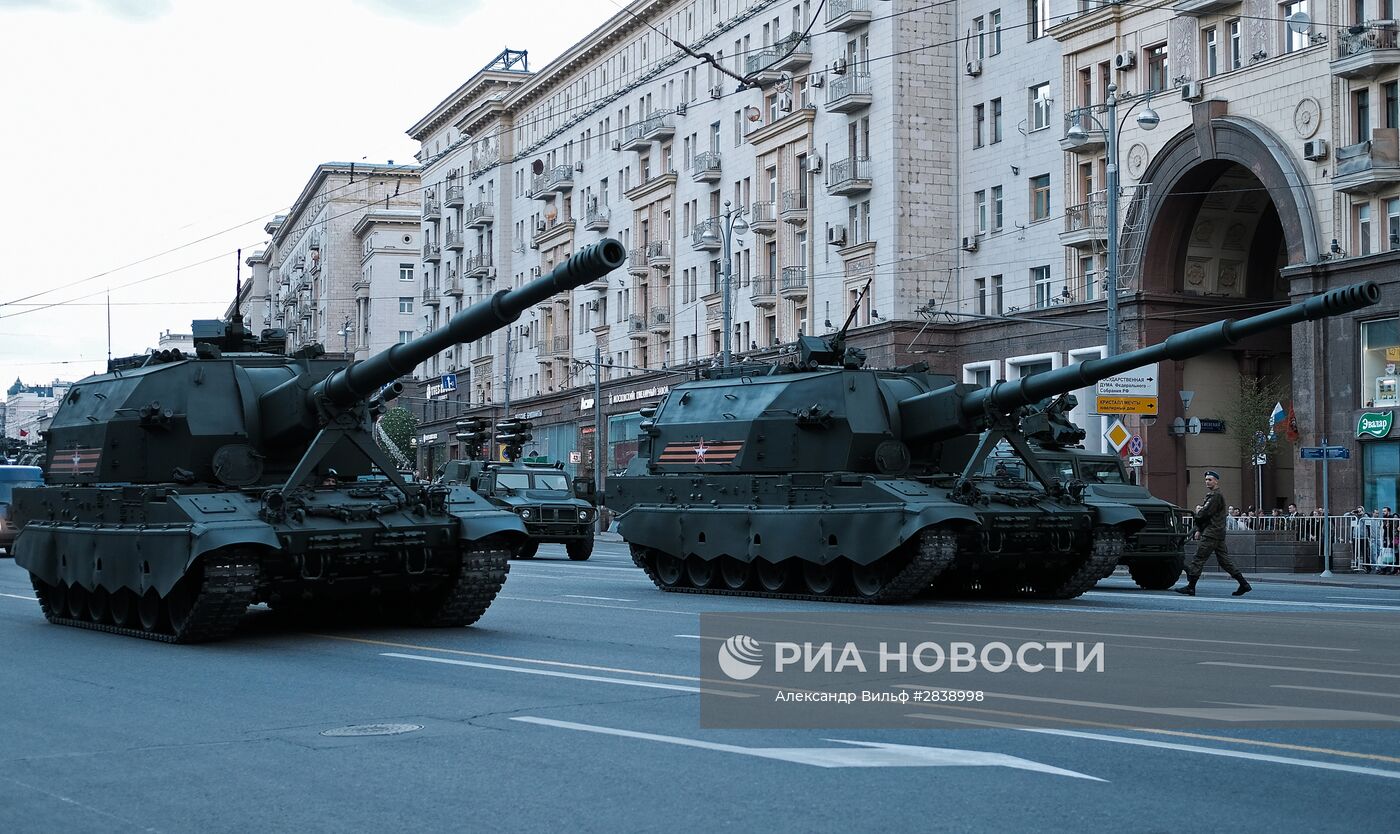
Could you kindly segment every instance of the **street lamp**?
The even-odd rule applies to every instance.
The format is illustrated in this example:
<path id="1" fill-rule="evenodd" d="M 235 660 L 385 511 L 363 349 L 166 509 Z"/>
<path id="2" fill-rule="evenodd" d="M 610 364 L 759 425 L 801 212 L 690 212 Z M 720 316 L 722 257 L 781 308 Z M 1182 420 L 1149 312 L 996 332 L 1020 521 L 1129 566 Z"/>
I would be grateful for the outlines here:
<path id="1" fill-rule="evenodd" d="M 1109 84 L 1105 106 L 1108 123 L 1107 128 L 1090 113 L 1083 113 L 1105 132 L 1106 141 L 1107 169 L 1108 261 L 1105 279 L 1108 327 L 1107 356 L 1114 356 L 1120 352 L 1118 293 L 1118 205 L 1119 175 L 1118 154 L 1120 125 L 1117 120 L 1117 84 Z M 1147 132 L 1155 129 L 1160 122 L 1160 115 L 1150 107 L 1150 91 L 1146 97 L 1133 102 L 1128 109 L 1129 114 L 1138 103 L 1146 101 L 1149 106 L 1135 118 L 1138 126 Z M 1066 138 L 1076 143 L 1085 141 L 1089 136 L 1083 125 L 1077 123 L 1066 132 Z"/>
<path id="2" fill-rule="evenodd" d="M 719 218 L 721 228 L 718 234 L 713 228 L 706 229 L 701 236 L 701 240 L 707 243 L 721 242 L 723 250 L 723 302 L 722 367 L 726 369 L 731 365 L 732 311 L 731 305 L 732 253 L 733 235 L 743 235 L 750 229 L 743 217 L 747 210 L 743 205 L 736 210 L 731 208 L 731 201 L 725 201 L 723 214 Z"/>
<path id="3" fill-rule="evenodd" d="M 343 354 L 348 358 L 348 337 L 351 332 L 351 317 L 347 315 L 345 319 L 342 327 L 336 334 L 341 335 L 343 339 Z"/>

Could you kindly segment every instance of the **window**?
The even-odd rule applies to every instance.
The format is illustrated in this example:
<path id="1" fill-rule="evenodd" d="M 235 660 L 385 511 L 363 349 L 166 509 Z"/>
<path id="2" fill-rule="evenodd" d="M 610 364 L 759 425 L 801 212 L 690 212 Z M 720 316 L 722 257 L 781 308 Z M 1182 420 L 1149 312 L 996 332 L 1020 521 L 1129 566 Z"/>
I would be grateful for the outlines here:
<path id="1" fill-rule="evenodd" d="M 987 282 L 985 278 L 977 278 L 974 282 L 974 292 L 976 308 L 977 315 L 987 315 Z"/>
<path id="2" fill-rule="evenodd" d="M 1287 26 L 1287 19 L 1296 14 L 1309 14 L 1309 0 L 1296 0 L 1296 2 L 1288 2 L 1281 5 L 1281 24 L 1283 35 L 1283 53 L 1292 53 L 1304 49 L 1310 45 L 1310 40 L 1308 32 L 1295 32 Z"/>
<path id="3" fill-rule="evenodd" d="M 1352 112 L 1354 129 L 1353 136 L 1353 141 L 1359 143 L 1367 141 L 1371 135 L 1370 124 L 1369 90 L 1365 89 L 1352 91 Z"/>
<path id="4" fill-rule="evenodd" d="M 991 101 L 991 136 L 990 140 L 992 144 L 999 143 L 1002 139 L 1002 98 L 996 98 Z"/>
<path id="5" fill-rule="evenodd" d="M 975 221 L 976 230 L 980 234 L 984 234 L 987 230 L 987 210 L 986 191 L 980 190 L 974 193 Z"/>
<path id="6" fill-rule="evenodd" d="M 1165 43 L 1146 48 L 1144 52 L 1147 77 L 1147 89 L 1154 92 L 1165 90 L 1168 85 L 1168 72 L 1167 49 Z"/>
<path id="7" fill-rule="evenodd" d="M 1034 131 L 1048 128 L 1050 124 L 1050 84 L 1046 82 L 1029 88 L 1030 130 Z"/>
<path id="8" fill-rule="evenodd" d="M 1393 250 L 1400 249 L 1400 198 L 1392 198 L 1385 199 L 1386 224 L 1388 240 L 1388 249 Z"/>
<path id="9" fill-rule="evenodd" d="M 991 30 L 989 42 L 989 55 L 998 55 L 1001 51 L 1001 37 L 1002 33 L 1001 20 L 1001 12 L 998 10 L 994 10 L 988 14 L 989 25 Z"/>
<path id="10" fill-rule="evenodd" d="M 399 343 L 404 344 L 413 340 L 413 331 L 409 330 L 400 330 L 398 333 Z"/>
<path id="11" fill-rule="evenodd" d="M 991 228 L 993 231 L 1000 230 L 1003 226 L 1003 187 L 999 185 L 991 188 Z"/>
<path id="12" fill-rule="evenodd" d="M 1031 282 L 1034 289 L 1035 306 L 1039 308 L 1050 306 L 1052 299 L 1050 269 L 1048 265 L 1031 267 L 1030 272 Z"/>
<path id="13" fill-rule="evenodd" d="M 1044 36 L 1049 23 L 1050 13 L 1050 0 L 1027 0 L 1027 41 L 1032 41 Z"/>
<path id="14" fill-rule="evenodd" d="M 1400 81 L 1384 82 L 1381 86 L 1385 110 L 1385 128 L 1391 128 L 1400 127 Z"/>
<path id="15" fill-rule="evenodd" d="M 399 312 L 411 314 L 413 311 L 413 297 L 399 297 Z"/>
<path id="16" fill-rule="evenodd" d="M 992 289 L 992 298 L 994 306 L 994 315 L 1004 315 L 1003 296 L 1003 275 L 991 275 Z"/>
<path id="17" fill-rule="evenodd" d="M 1205 77 L 1213 77 L 1219 72 L 1218 63 L 1218 31 L 1214 26 L 1204 30 L 1202 34 L 1203 42 L 1203 52 Z"/>
<path id="18" fill-rule="evenodd" d="M 399 263 L 399 279 L 402 281 L 414 281 L 415 265 L 411 263 Z"/>
<path id="19" fill-rule="evenodd" d="M 1369 202 L 1356 204 L 1353 208 L 1353 244 L 1356 255 L 1369 255 L 1373 252 L 1372 239 L 1371 206 Z"/>
<path id="20" fill-rule="evenodd" d="M 985 18 L 980 16 L 973 19 L 973 31 L 976 39 L 977 49 L 976 54 L 978 59 L 985 58 L 986 54 L 985 44 L 986 36 Z"/>
<path id="21" fill-rule="evenodd" d="M 1080 288 L 1079 301 L 1093 301 L 1096 297 L 1096 289 L 1095 285 L 1096 275 L 1094 256 L 1088 255 L 1079 257 L 1080 281 Z"/>
<path id="22" fill-rule="evenodd" d="M 986 117 L 985 108 L 984 104 L 978 104 L 974 106 L 973 127 L 974 131 L 973 140 L 973 148 L 981 148 L 984 144 L 984 133 Z"/>
<path id="23" fill-rule="evenodd" d="M 1033 222 L 1046 219 L 1050 216 L 1050 176 L 1048 173 L 1030 178 L 1029 184 L 1030 190 L 1030 219 Z"/>
<path id="24" fill-rule="evenodd" d="M 1361 362 L 1362 399 L 1366 407 L 1389 406 L 1400 406 L 1400 379 L 1396 372 L 1400 367 L 1400 317 L 1376 321 L 1362 322 L 1361 327 L 1362 358 Z"/>
<path id="25" fill-rule="evenodd" d="M 1240 20 L 1230 20 L 1228 24 L 1229 38 L 1229 69 L 1234 70 L 1239 69 L 1242 65 L 1242 33 Z"/>

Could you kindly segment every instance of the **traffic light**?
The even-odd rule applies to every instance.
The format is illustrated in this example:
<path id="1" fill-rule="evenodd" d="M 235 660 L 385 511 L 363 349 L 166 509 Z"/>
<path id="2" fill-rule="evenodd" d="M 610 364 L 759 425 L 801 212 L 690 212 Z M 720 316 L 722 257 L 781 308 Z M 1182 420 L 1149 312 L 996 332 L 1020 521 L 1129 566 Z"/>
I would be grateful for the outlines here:
<path id="1" fill-rule="evenodd" d="M 456 422 L 457 432 L 455 436 L 458 441 L 464 444 L 464 456 L 469 459 L 476 459 L 481 455 L 482 447 L 488 439 L 487 423 L 483 417 L 474 417 Z"/>
<path id="2" fill-rule="evenodd" d="M 512 418 L 499 422 L 496 427 L 496 442 L 504 446 L 506 459 L 512 462 L 519 460 L 525 445 L 533 439 L 531 432 L 533 425 L 530 421 L 517 418 Z"/>

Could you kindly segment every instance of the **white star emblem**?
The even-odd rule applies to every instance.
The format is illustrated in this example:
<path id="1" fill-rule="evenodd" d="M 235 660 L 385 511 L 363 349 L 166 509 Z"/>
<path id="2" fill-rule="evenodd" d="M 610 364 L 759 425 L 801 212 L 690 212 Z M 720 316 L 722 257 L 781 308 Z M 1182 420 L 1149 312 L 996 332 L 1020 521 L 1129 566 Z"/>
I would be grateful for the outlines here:
<path id="1" fill-rule="evenodd" d="M 81 460 L 81 456 L 77 450 L 74 450 L 72 457 L 72 462 L 75 469 L 80 465 Z"/>
<path id="2" fill-rule="evenodd" d="M 695 449 L 696 463 L 705 463 L 705 456 L 708 451 L 708 447 L 705 446 L 703 438 L 701 438 Z"/>

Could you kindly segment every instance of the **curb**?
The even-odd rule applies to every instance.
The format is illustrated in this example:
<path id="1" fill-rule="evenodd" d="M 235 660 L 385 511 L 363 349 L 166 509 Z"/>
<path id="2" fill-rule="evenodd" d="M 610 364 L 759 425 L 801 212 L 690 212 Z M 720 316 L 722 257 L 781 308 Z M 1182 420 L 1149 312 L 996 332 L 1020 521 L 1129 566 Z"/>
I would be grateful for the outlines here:
<path id="1" fill-rule="evenodd" d="M 1260 574 L 1253 576 L 1247 576 L 1251 582 L 1260 582 L 1285 585 L 1302 585 L 1360 589 L 1375 590 L 1387 590 L 1400 592 L 1400 582 L 1384 582 L 1368 579 L 1360 579 L 1353 581 L 1339 581 L 1334 578 L 1324 578 L 1317 576 L 1310 576 L 1295 578 L 1274 577 L 1267 574 Z"/>

